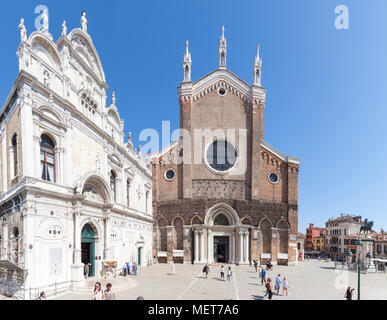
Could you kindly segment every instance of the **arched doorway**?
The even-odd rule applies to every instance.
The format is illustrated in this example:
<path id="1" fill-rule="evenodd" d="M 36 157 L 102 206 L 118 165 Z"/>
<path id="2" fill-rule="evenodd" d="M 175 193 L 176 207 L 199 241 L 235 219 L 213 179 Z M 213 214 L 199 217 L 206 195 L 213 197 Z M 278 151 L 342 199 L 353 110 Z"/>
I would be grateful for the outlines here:
<path id="1" fill-rule="evenodd" d="M 229 253 L 230 241 L 229 236 L 214 235 L 213 239 L 214 253 L 214 261 L 217 262 L 221 263 L 225 263 L 229 261 Z M 216 216 L 213 222 L 214 226 L 229 226 L 230 224 L 229 220 L 223 212 L 216 214 Z"/>
<path id="2" fill-rule="evenodd" d="M 95 276 L 95 233 L 93 228 L 90 224 L 86 224 L 83 228 L 81 234 L 81 246 L 82 252 L 81 259 L 84 264 L 90 263 L 89 274 L 90 278 L 91 277 Z"/>

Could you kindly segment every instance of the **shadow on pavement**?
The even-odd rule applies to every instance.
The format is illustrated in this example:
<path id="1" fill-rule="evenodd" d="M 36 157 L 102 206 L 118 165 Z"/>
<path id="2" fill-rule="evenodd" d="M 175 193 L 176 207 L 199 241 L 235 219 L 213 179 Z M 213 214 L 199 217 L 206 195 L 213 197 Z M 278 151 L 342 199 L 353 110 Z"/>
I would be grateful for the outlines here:
<path id="1" fill-rule="evenodd" d="M 219 278 L 216 277 L 212 277 L 212 279 L 219 281 L 225 282 L 227 280 Z"/>

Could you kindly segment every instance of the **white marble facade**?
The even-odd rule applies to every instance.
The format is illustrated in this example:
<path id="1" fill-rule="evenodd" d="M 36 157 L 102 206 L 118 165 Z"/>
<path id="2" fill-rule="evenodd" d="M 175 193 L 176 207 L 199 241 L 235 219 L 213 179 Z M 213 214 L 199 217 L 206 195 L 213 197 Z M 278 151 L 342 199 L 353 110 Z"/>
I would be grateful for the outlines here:
<path id="1" fill-rule="evenodd" d="M 93 255 L 92 262 L 95 276 L 101 275 L 103 261 L 116 261 L 120 269 L 125 262 L 138 262 L 143 268 L 151 263 L 152 224 L 152 185 L 151 170 L 140 153 L 135 151 L 129 134 L 128 141 L 124 143 L 123 122 L 118 112 L 114 93 L 110 105 L 106 105 L 107 84 L 99 56 L 87 31 L 87 19 L 82 15 L 82 28 L 73 29 L 68 35 L 65 22 L 61 36 L 55 43 L 47 27 L 34 32 L 28 36 L 22 19 L 20 24 L 21 42 L 17 52 L 19 60 L 19 73 L 12 89 L 0 112 L 1 156 L 0 173 L 0 234 L 1 238 L 0 289 L 25 299 L 34 299 L 39 291 L 65 290 L 71 287 L 82 286 L 84 282 L 83 267 L 84 244 L 82 239 L 83 229 L 92 230 Z"/>

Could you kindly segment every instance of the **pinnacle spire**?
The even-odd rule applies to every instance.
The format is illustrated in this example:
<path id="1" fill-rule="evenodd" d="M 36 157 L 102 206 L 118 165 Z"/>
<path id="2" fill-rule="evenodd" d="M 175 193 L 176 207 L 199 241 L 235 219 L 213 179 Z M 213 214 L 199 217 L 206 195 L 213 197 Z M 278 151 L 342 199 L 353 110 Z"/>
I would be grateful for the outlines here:
<path id="1" fill-rule="evenodd" d="M 221 69 L 225 69 L 226 67 L 226 61 L 227 47 L 227 43 L 224 34 L 224 24 L 222 27 L 222 35 L 219 40 L 219 68 Z"/>
<path id="2" fill-rule="evenodd" d="M 258 43 L 257 48 L 257 54 L 255 58 L 254 65 L 254 75 L 253 73 L 254 84 L 257 85 L 261 86 L 261 77 L 262 63 L 262 59 L 259 54 L 259 51 L 260 47 Z"/>
<path id="3" fill-rule="evenodd" d="M 116 98 L 115 93 L 113 90 L 112 97 L 112 105 L 115 105 L 116 103 Z"/>
<path id="4" fill-rule="evenodd" d="M 191 81 L 191 63 L 192 65 L 191 55 L 189 51 L 189 43 L 187 39 L 186 42 L 186 52 L 184 56 L 183 66 L 184 76 L 184 81 Z"/>

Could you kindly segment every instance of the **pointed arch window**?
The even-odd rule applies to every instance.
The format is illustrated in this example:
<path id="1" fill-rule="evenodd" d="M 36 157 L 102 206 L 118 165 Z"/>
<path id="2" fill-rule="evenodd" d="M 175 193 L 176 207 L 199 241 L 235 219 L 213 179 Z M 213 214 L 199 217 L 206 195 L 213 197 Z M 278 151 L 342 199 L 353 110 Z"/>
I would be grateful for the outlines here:
<path id="1" fill-rule="evenodd" d="M 110 176 L 110 187 L 113 194 L 113 197 L 115 203 L 116 201 L 116 175 L 114 171 L 112 169 Z"/>
<path id="2" fill-rule="evenodd" d="M 11 159 L 12 157 L 11 161 L 13 168 L 12 173 L 15 178 L 18 174 L 18 141 L 17 134 L 15 133 L 12 139 L 11 144 L 12 144 L 11 151 Z"/>
<path id="3" fill-rule="evenodd" d="M 55 181 L 55 150 L 54 152 L 55 145 L 52 139 L 48 136 L 44 134 L 41 137 L 40 149 L 41 165 L 41 179 L 48 181 L 56 182 Z"/>

